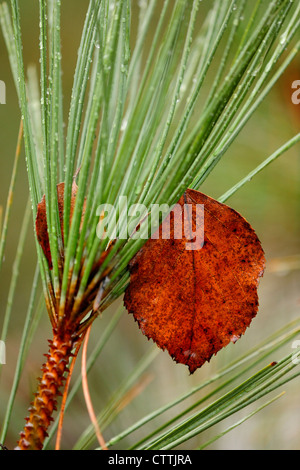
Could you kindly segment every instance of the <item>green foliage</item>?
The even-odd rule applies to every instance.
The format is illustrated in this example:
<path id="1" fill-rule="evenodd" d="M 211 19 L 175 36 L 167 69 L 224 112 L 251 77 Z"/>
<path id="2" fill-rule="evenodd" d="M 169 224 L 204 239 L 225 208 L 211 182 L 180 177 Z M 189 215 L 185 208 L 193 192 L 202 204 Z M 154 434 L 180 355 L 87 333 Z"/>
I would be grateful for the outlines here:
<path id="1" fill-rule="evenodd" d="M 39 71 L 32 69 L 27 81 L 24 66 L 19 6 L 17 0 L 11 0 L 10 11 L 6 3 L 0 5 L 0 18 L 19 101 L 23 125 L 25 152 L 32 213 L 35 219 L 38 202 L 45 193 L 50 246 L 53 267 L 51 271 L 36 240 L 38 268 L 46 301 L 52 302 L 52 291 L 59 304 L 58 321 L 62 321 L 70 284 L 77 285 L 74 314 L 81 314 L 75 309 L 92 284 L 96 284 L 105 270 L 109 270 L 99 310 L 103 311 L 124 292 L 128 281 L 127 264 L 146 240 L 130 238 L 117 240 L 98 272 L 90 280 L 93 264 L 107 248 L 108 238 L 100 239 L 95 232 L 99 219 L 95 216 L 98 205 L 108 203 L 117 206 L 120 196 L 127 196 L 128 205 L 141 203 L 149 207 L 154 203 L 174 205 L 187 187 L 199 189 L 299 52 L 300 41 L 295 38 L 300 21 L 300 3 L 287 0 L 261 1 L 229 0 L 209 2 L 194 0 L 140 2 L 138 8 L 129 0 L 91 0 L 87 10 L 79 47 L 65 133 L 63 124 L 64 110 L 62 71 L 65 65 L 61 49 L 60 1 L 40 0 Z M 111 438 L 107 445 L 116 445 L 136 430 L 141 430 L 139 441 L 131 447 L 141 449 L 171 449 L 181 444 L 262 397 L 298 375 L 290 354 L 274 364 L 255 369 L 259 362 L 299 333 L 298 328 L 291 327 L 265 342 L 175 400 L 153 411 Z M 39 286 L 37 273 L 34 278 L 14 380 L 2 428 L 1 443 L 5 440 L 23 367 L 42 307 L 36 300 Z M 98 417 L 102 430 L 118 417 L 122 400 L 156 357 L 156 348 L 151 355 L 147 354 L 113 395 Z M 298 133 L 218 199 L 223 202 L 269 164 L 300 140 Z M 17 267 L 24 250 L 24 239 L 29 219 L 30 206 L 25 216 L 1 337 L 6 339 L 18 272 Z M 118 309 L 91 355 L 89 371 L 118 322 L 122 312 Z M 61 234 L 56 186 L 62 180 L 65 184 L 64 207 L 64 241 Z M 178 413 L 173 408 L 212 383 L 216 387 Z M 88 427 L 76 443 L 75 449 L 94 446 L 93 427 Z M 1 263 L 5 246 L 10 204 L 8 200 L 0 245 Z M 78 191 L 72 221 L 69 227 L 73 178 L 77 179 Z M 153 418 L 161 417 L 169 409 L 174 414 L 157 427 L 151 427 Z M 80 385 L 79 376 L 70 393 L 67 409 Z M 123 229 L 128 229 L 121 209 L 117 215 Z M 57 420 L 45 445 L 50 447 Z M 13 168 L 11 190 L 13 190 L 17 168 Z M 64 264 L 59 265 L 64 242 Z M 135 36 L 131 24 L 137 25 Z"/>

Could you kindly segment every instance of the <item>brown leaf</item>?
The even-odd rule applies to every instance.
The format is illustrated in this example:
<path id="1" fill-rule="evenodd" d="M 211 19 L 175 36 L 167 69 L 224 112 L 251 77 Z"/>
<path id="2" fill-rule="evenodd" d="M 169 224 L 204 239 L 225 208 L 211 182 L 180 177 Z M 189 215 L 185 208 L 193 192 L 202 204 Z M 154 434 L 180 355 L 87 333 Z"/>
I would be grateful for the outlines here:
<path id="1" fill-rule="evenodd" d="M 127 309 L 134 317 L 143 333 L 157 343 L 160 348 L 168 350 L 174 361 L 188 365 L 191 374 L 231 341 L 235 342 L 244 332 L 257 312 L 258 306 L 257 290 L 259 279 L 263 274 L 265 263 L 264 254 L 257 236 L 247 221 L 233 209 L 197 191 L 188 189 L 175 208 L 183 213 L 183 204 L 192 204 L 194 209 L 197 204 L 204 204 L 204 246 L 197 250 L 187 249 L 187 238 L 176 239 L 178 228 L 174 221 L 175 217 L 171 217 L 171 239 L 163 239 L 161 235 L 167 220 L 163 222 L 159 230 L 160 235 L 158 239 L 150 238 L 130 263 L 130 283 L 125 293 L 124 302 Z M 196 229 L 196 218 L 193 211 L 191 228 Z M 183 227 L 190 223 L 185 216 Z M 198 225 L 197 234 L 202 229 Z"/>
<path id="2" fill-rule="evenodd" d="M 52 263 L 49 240 L 48 231 L 46 212 L 46 205 L 45 194 L 37 207 L 36 224 L 36 232 L 38 241 L 41 246 L 49 265 L 50 269 L 52 269 Z M 64 202 L 64 183 L 59 183 L 57 186 L 57 193 L 59 216 L 61 228 L 62 242 L 64 238 L 63 222 Z M 78 187 L 75 180 L 72 185 L 71 201 L 70 212 L 70 221 L 71 221 L 75 204 L 75 201 Z"/>

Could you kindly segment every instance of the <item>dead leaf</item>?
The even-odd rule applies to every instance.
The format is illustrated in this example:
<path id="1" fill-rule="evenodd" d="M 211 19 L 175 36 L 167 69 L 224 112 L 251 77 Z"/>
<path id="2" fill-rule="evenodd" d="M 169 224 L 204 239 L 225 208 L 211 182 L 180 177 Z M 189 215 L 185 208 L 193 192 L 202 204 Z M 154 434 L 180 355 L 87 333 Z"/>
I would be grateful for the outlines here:
<path id="1" fill-rule="evenodd" d="M 47 220 L 46 211 L 46 204 L 45 195 L 43 195 L 42 199 L 37 207 L 36 224 L 36 232 L 38 241 L 41 246 L 49 265 L 49 268 L 52 269 L 52 263 L 49 240 Z M 64 239 L 63 221 L 64 205 L 64 183 L 59 183 L 57 186 L 57 193 L 59 216 L 61 228 L 62 242 Z M 76 182 L 73 180 L 71 197 L 70 214 L 70 222 L 72 219 L 73 212 L 75 205 L 75 201 L 78 188 Z"/>
<path id="2" fill-rule="evenodd" d="M 197 204 L 204 204 L 204 246 L 197 250 L 188 250 L 186 237 L 179 239 L 175 238 L 177 228 L 171 216 L 171 239 L 162 239 L 161 234 L 167 219 L 160 226 L 158 239 L 150 238 L 130 263 L 130 283 L 125 293 L 124 302 L 128 311 L 133 314 L 143 334 L 155 341 L 160 348 L 166 349 L 175 361 L 187 365 L 192 373 L 231 341 L 235 342 L 244 332 L 257 312 L 258 306 L 257 290 L 259 279 L 263 274 L 265 263 L 264 255 L 259 239 L 247 221 L 233 209 L 197 191 L 188 189 L 179 201 L 177 208 L 183 212 L 183 204 L 190 204 L 195 208 Z M 191 228 L 195 229 L 196 219 L 194 213 Z M 198 226 L 197 233 L 202 228 Z M 183 224 L 189 223 L 185 219 Z"/>

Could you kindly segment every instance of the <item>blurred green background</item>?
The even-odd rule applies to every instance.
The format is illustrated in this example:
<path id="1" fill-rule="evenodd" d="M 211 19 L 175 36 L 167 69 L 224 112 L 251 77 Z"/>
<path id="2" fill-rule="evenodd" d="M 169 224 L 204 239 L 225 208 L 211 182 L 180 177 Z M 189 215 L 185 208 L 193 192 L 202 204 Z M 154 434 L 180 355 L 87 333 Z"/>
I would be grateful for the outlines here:
<path id="1" fill-rule="evenodd" d="M 266 254 L 267 268 L 259 288 L 260 302 L 259 312 L 245 336 L 235 344 L 231 344 L 191 377 L 184 366 L 176 365 L 167 354 L 160 351 L 148 370 L 145 389 L 123 410 L 104 435 L 108 438 L 126 427 L 140 417 L 181 394 L 211 375 L 224 365 L 299 315 L 300 311 L 300 184 L 300 148 L 299 143 L 237 192 L 227 203 L 243 215 L 256 230 Z M 300 131 L 300 105 L 292 105 L 291 98 L 293 81 L 300 78 L 300 62 L 299 57 L 284 75 L 202 187 L 202 191 L 213 197 L 217 198 L 291 137 Z M 286 386 L 287 394 L 209 447 L 213 449 L 300 449 L 300 425 L 299 378 Z M 89 383 L 96 412 L 100 411 L 113 392 L 134 368 L 142 356 L 152 351 L 153 345 L 142 335 L 132 317 L 125 312 L 90 375 Z M 9 329 L 7 341 L 7 363 L 2 369 L 0 392 L 0 421 L 4 415 L 6 403 L 10 390 L 36 262 L 35 247 L 30 227 L 20 268 L 17 290 L 13 305 L 13 319 Z M 6 104 L 0 106 L 0 204 L 5 207 L 20 121 L 20 114 L 4 41 L 0 35 L 0 79 L 6 83 Z M 13 448 L 24 422 L 27 408 L 36 385 L 36 381 L 51 332 L 46 311 L 37 330 L 28 358 L 18 394 L 6 445 Z M 66 118 L 81 31 L 88 2 L 80 0 L 63 0 L 62 5 L 62 46 L 65 113 Z M 23 151 L 18 172 L 4 261 L 0 275 L 0 325 L 4 314 L 19 234 L 28 195 L 27 178 Z M 26 64 L 38 63 L 38 14 L 37 1 L 20 1 L 23 33 L 23 50 Z M 89 421 L 81 390 L 65 418 L 62 448 L 72 446 Z M 121 300 L 94 323 L 89 349 L 93 346 Z M 184 448 L 193 448 L 216 433 L 215 429 L 189 442 Z M 238 415 L 220 424 L 219 432 L 244 415 L 244 411 Z M 129 445 L 134 436 L 123 442 L 122 446 Z M 287 354 L 290 350 L 291 344 L 284 347 Z M 76 365 L 75 376 L 81 372 Z M 271 356 L 270 361 L 278 359 Z"/>

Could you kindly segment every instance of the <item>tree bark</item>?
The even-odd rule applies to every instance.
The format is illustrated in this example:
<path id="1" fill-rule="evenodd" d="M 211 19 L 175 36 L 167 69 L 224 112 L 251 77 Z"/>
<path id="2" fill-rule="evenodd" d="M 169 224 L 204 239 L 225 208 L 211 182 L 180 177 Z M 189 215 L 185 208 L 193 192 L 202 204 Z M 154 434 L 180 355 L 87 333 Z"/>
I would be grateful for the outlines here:
<path id="1" fill-rule="evenodd" d="M 44 441 L 47 435 L 47 429 L 53 420 L 52 415 L 56 409 L 57 399 L 61 394 L 60 390 L 65 379 L 65 376 L 68 372 L 68 368 L 69 360 L 72 355 L 72 351 L 76 343 L 69 332 L 64 332 L 59 334 L 54 330 L 53 340 L 49 340 L 49 351 L 46 355 L 47 361 L 43 364 L 42 369 L 43 374 L 39 381 L 39 385 L 33 401 L 29 409 L 30 415 L 25 419 L 26 423 L 24 429 L 20 434 L 20 438 L 17 446 L 14 450 L 42 450 Z"/>

